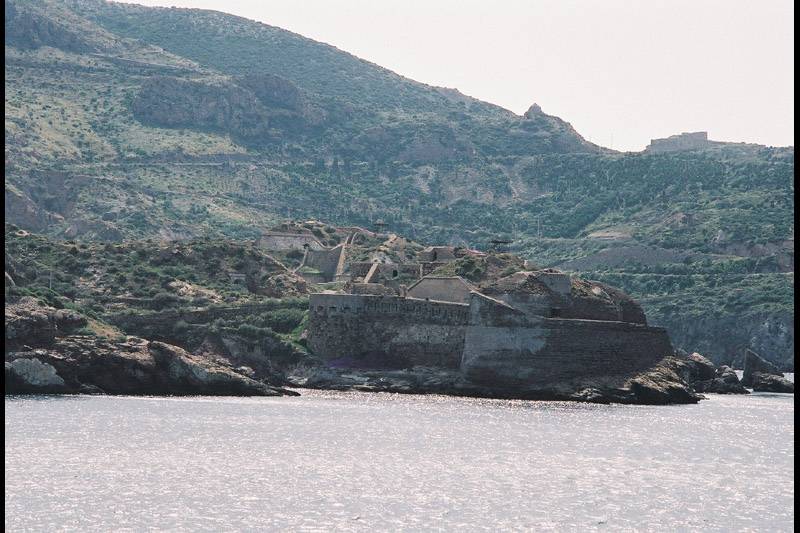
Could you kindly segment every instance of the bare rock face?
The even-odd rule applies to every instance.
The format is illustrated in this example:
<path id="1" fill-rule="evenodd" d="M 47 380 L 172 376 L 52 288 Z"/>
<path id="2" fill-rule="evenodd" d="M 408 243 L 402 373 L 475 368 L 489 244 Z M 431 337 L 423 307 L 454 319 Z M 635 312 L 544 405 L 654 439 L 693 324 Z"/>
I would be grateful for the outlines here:
<path id="1" fill-rule="evenodd" d="M 757 372 L 752 375 L 752 389 L 756 392 L 794 393 L 794 383 L 781 376 Z"/>
<path id="2" fill-rule="evenodd" d="M 237 81 L 241 86 L 253 92 L 260 102 L 270 110 L 272 124 L 282 129 L 296 131 L 310 125 L 318 126 L 324 123 L 328 118 L 325 110 L 313 105 L 309 98 L 295 85 L 290 81 L 275 75 L 264 73 L 257 73 L 242 77 Z"/>
<path id="3" fill-rule="evenodd" d="M 782 377 L 783 375 L 774 364 L 767 361 L 751 350 L 746 350 L 744 359 L 742 384 L 747 387 L 753 387 L 754 381 L 754 375 L 757 373 Z"/>
<path id="4" fill-rule="evenodd" d="M 231 83 L 210 84 L 168 77 L 158 76 L 147 80 L 135 98 L 132 105 L 134 116 L 143 123 L 173 128 L 180 127 L 223 130 L 241 138 L 253 140 L 265 137 L 268 131 L 269 119 L 267 111 L 252 92 Z"/>
<path id="5" fill-rule="evenodd" d="M 714 377 L 711 379 L 694 382 L 692 385 L 695 391 L 701 393 L 734 394 L 749 394 L 749 391 L 743 386 L 734 370 L 727 366 L 723 365 L 716 369 Z"/>
<path id="6" fill-rule="evenodd" d="M 52 365 L 41 362 L 38 358 L 28 359 L 21 358 L 5 363 L 6 390 L 13 393 L 27 391 L 43 393 L 53 393 L 64 392 L 66 388 L 64 380 L 60 377 Z"/>
<path id="7" fill-rule="evenodd" d="M 131 337 L 124 341 L 114 342 L 83 336 L 59 337 L 50 347 L 8 352 L 6 356 L 6 377 L 6 393 L 83 392 L 116 394 L 193 395 L 273 396 L 292 393 L 255 380 L 229 367 L 204 357 L 193 355 L 178 347 L 158 342 L 150 342 Z"/>
<path id="8" fill-rule="evenodd" d="M 80 315 L 72 311 L 64 309 L 60 310 L 44 305 L 34 298 L 30 297 L 24 297 L 14 303 L 7 303 L 5 307 L 5 337 L 6 349 L 18 347 L 27 344 L 35 346 L 50 344 L 57 334 L 68 334 L 86 325 L 86 319 Z"/>
<path id="9" fill-rule="evenodd" d="M 712 362 L 697 352 L 695 352 L 687 356 L 687 361 L 689 364 L 692 372 L 689 378 L 689 382 L 692 383 L 699 381 L 703 381 L 710 380 L 716 377 L 716 369 Z"/>
<path id="10" fill-rule="evenodd" d="M 48 46 L 74 52 L 89 52 L 94 51 L 94 47 L 83 39 L 80 35 L 68 29 L 67 27 L 45 17 L 28 6 L 18 6 L 16 2 L 10 0 L 5 3 L 5 44 L 24 49 L 36 49 L 44 46 Z"/>

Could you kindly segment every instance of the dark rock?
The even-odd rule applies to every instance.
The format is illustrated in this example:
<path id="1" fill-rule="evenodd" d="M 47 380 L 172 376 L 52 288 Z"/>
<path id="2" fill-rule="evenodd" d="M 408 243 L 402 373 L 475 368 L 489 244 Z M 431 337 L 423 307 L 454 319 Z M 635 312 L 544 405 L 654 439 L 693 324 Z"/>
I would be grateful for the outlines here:
<path id="1" fill-rule="evenodd" d="M 701 393 L 734 394 L 749 394 L 749 391 L 743 386 L 734 370 L 727 366 L 723 365 L 716 370 L 715 376 L 711 379 L 697 381 L 692 383 L 692 386 L 696 392 Z"/>
<path id="2" fill-rule="evenodd" d="M 717 378 L 721 379 L 724 383 L 740 383 L 740 380 L 734 369 L 726 365 L 721 365 L 717 370 Z"/>
<path id="3" fill-rule="evenodd" d="M 72 333 L 87 324 L 87 320 L 76 312 L 64 309 L 59 310 L 43 304 L 33 297 L 24 297 L 13 303 L 7 302 L 5 308 L 5 335 L 6 349 L 15 349 L 25 345 L 42 346 L 50 344 L 57 335 L 64 335 Z"/>
<path id="4" fill-rule="evenodd" d="M 293 395 L 298 393 L 278 388 L 241 374 L 231 367 L 197 355 L 190 354 L 181 348 L 158 342 L 136 341 L 130 338 L 122 342 L 112 342 L 86 336 L 70 336 L 57 339 L 46 348 L 39 348 L 32 351 L 14 351 L 6 353 L 6 393 L 38 393 L 45 392 L 170 395 L 215 395 L 260 396 Z"/>
<path id="5" fill-rule="evenodd" d="M 689 403 L 697 403 L 702 397 L 694 392 L 679 375 L 680 365 L 685 362 L 676 357 L 667 357 L 646 372 L 637 375 L 630 379 L 605 377 L 597 377 L 574 381 L 551 383 L 544 385 L 515 386 L 485 385 L 472 382 L 458 371 L 438 368 L 417 366 L 409 370 L 382 370 L 350 369 L 338 370 L 325 367 L 302 368 L 288 378 L 295 386 L 315 389 L 422 394 L 438 394 L 456 396 L 547 401 L 574 401 L 594 403 L 655 404 L 659 405 Z"/>
<path id="6" fill-rule="evenodd" d="M 783 377 L 783 375 L 775 365 L 767 361 L 751 350 L 746 350 L 744 359 L 742 384 L 747 387 L 753 387 L 754 379 L 754 374 L 759 373 Z"/>
<path id="7" fill-rule="evenodd" d="M 794 383 L 781 376 L 756 372 L 752 375 L 752 389 L 756 392 L 794 393 Z"/>
<path id="8" fill-rule="evenodd" d="M 716 368 L 712 362 L 697 352 L 694 352 L 687 356 L 687 359 L 690 365 L 692 371 L 692 375 L 689 381 L 691 383 L 698 381 L 710 380 L 716 377 Z"/>
<path id="9" fill-rule="evenodd" d="M 132 110 L 136 119 L 144 123 L 171 128 L 213 129 L 228 132 L 237 137 L 250 140 L 267 137 L 269 121 L 269 113 L 252 92 L 227 81 L 214 84 L 161 76 L 149 78 L 144 84 L 132 103 Z"/>

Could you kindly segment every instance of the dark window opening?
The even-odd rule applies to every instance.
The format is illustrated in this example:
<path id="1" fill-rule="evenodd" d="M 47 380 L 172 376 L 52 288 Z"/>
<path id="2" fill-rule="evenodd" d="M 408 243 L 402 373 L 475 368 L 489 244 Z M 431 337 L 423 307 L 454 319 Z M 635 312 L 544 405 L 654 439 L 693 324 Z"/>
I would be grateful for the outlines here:
<path id="1" fill-rule="evenodd" d="M 559 317 L 561 316 L 561 312 L 562 310 L 557 308 L 553 308 L 552 310 L 551 308 L 551 317 Z"/>

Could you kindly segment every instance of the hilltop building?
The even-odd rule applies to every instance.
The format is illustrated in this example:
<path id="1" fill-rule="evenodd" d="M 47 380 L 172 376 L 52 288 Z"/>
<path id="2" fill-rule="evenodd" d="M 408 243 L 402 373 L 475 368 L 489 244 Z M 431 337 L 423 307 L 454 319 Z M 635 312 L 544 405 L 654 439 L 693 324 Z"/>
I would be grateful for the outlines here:
<path id="1" fill-rule="evenodd" d="M 657 139 L 652 139 L 649 145 L 645 148 L 645 152 L 655 153 L 690 150 L 701 149 L 711 147 L 717 143 L 709 140 L 707 132 L 702 131 L 700 132 L 686 132 L 665 138 Z"/>

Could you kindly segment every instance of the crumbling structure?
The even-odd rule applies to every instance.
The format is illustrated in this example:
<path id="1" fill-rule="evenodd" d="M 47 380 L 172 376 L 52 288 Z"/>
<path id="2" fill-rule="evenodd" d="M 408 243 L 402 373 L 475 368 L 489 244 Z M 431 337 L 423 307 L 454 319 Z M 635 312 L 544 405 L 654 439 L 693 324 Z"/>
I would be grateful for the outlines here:
<path id="1" fill-rule="evenodd" d="M 450 277 L 424 278 L 403 296 L 362 292 L 355 294 L 318 293 L 310 296 L 309 347 L 316 354 L 330 360 L 345 358 L 398 368 L 420 365 L 459 370 L 473 382 L 512 386 L 557 382 L 594 375 L 625 375 L 648 368 L 673 351 L 665 329 L 648 326 L 643 312 L 636 302 L 620 291 L 601 284 L 573 280 L 566 274 L 552 270 L 516 273 L 500 279 L 479 292 L 466 281 Z"/>
<path id="2" fill-rule="evenodd" d="M 709 147 L 713 145 L 714 141 L 709 141 L 707 132 L 702 131 L 700 132 L 685 132 L 678 135 L 673 135 L 666 138 L 656 139 L 652 139 L 650 144 L 645 149 L 646 152 L 652 152 L 656 153 L 661 152 L 679 151 L 700 149 Z"/>

